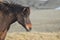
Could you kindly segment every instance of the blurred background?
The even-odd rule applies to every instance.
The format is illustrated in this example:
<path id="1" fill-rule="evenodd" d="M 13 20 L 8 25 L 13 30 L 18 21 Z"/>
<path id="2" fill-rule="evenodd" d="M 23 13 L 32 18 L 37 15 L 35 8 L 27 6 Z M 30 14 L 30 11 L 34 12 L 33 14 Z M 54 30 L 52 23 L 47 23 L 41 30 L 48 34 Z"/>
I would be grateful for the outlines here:
<path id="1" fill-rule="evenodd" d="M 11 2 L 19 4 L 26 6 L 27 6 L 37 9 L 52 9 L 59 8 L 60 6 L 60 0 L 4 0 L 2 1 L 6 1 L 10 3 L 11 3 Z"/>
<path id="2" fill-rule="evenodd" d="M 32 24 L 32 28 L 31 32 L 59 32 L 60 30 L 60 0 L 4 0 L 2 1 L 6 1 L 10 3 L 12 2 L 15 3 L 25 6 L 29 6 L 31 8 L 31 12 L 30 17 Z M 16 22 L 12 24 L 10 28 L 9 32 L 25 32 L 25 30 L 21 25 Z"/>

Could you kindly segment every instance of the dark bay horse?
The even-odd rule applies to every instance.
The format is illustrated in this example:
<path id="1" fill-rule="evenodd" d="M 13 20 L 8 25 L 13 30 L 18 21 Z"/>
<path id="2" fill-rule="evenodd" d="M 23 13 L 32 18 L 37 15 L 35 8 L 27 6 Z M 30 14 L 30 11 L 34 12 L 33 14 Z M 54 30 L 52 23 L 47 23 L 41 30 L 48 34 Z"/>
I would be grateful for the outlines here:
<path id="1" fill-rule="evenodd" d="M 0 2 L 0 40 L 5 40 L 6 35 L 10 27 L 10 25 L 16 21 L 18 21 L 18 23 L 22 25 L 27 31 L 30 31 L 32 27 L 31 26 L 30 18 L 29 17 L 30 13 L 30 9 L 31 8 L 27 7 L 17 4 L 13 4 L 5 2 Z"/>

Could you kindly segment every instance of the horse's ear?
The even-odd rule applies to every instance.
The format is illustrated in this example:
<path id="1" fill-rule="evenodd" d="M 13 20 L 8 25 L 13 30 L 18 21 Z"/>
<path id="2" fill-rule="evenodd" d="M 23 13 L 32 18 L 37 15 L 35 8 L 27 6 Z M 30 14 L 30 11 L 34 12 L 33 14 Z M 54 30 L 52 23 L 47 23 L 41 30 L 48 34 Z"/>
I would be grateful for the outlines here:
<path id="1" fill-rule="evenodd" d="M 25 8 L 27 7 L 23 8 L 23 12 L 27 9 Z"/>
<path id="2" fill-rule="evenodd" d="M 24 7 L 23 9 L 23 13 L 25 11 L 27 11 L 31 9 L 28 7 Z"/>
<path id="3" fill-rule="evenodd" d="M 23 15 L 29 15 L 30 13 L 30 8 L 28 7 L 24 7 L 23 10 Z"/>

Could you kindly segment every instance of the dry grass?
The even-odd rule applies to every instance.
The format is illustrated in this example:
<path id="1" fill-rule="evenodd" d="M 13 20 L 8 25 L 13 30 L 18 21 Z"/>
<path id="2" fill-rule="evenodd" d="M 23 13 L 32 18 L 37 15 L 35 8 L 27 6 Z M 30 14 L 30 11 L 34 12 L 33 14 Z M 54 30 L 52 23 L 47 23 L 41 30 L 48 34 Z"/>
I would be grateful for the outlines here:
<path id="1" fill-rule="evenodd" d="M 60 33 L 46 33 L 34 32 L 24 32 L 18 33 L 20 32 L 15 32 L 13 33 L 8 33 L 6 37 L 6 40 L 60 40 Z"/>

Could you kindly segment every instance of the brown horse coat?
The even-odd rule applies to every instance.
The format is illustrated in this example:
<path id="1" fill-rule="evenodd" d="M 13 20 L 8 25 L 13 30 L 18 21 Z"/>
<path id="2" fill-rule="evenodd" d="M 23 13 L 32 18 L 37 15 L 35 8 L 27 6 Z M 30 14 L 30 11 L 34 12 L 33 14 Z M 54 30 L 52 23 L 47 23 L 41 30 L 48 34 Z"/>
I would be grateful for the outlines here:
<path id="1" fill-rule="evenodd" d="M 15 22 L 15 21 L 19 21 L 17 22 L 22 25 L 27 31 L 30 31 L 31 29 L 31 24 L 29 16 L 30 14 L 30 8 L 29 7 L 21 6 L 22 5 L 8 3 L 0 2 L 0 40 L 4 40 L 8 30 L 9 30 L 11 24 Z"/>

